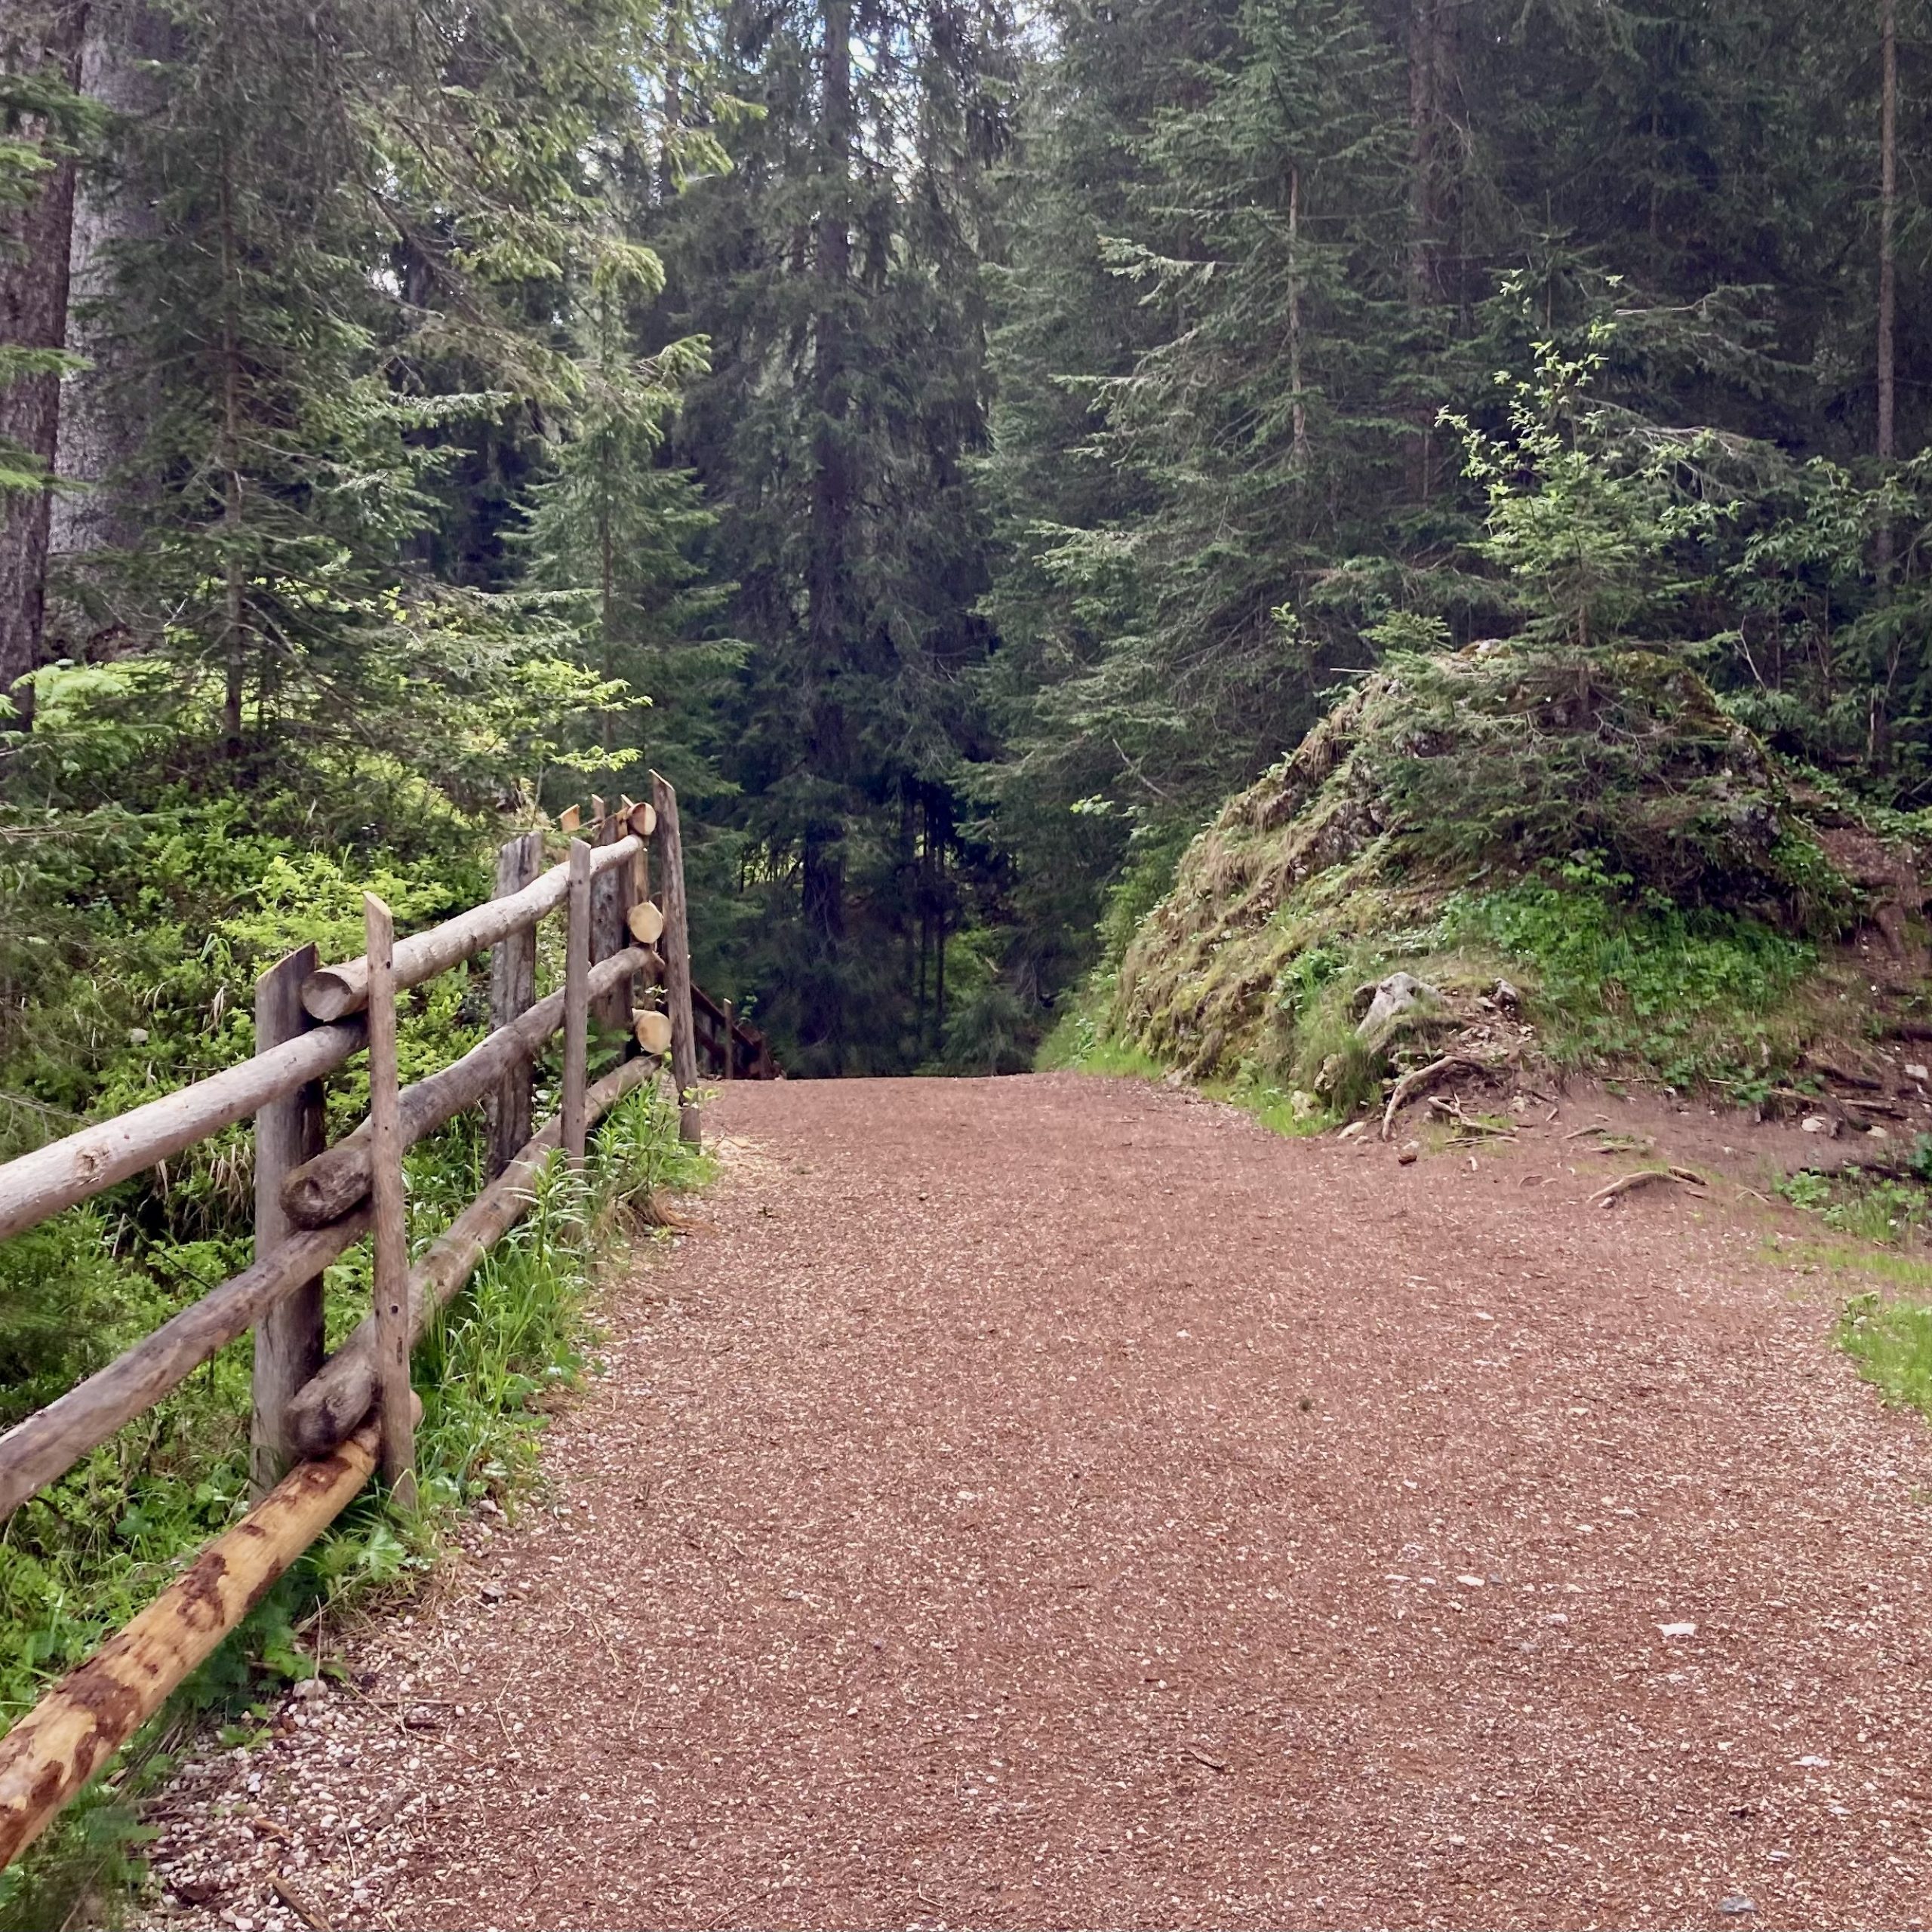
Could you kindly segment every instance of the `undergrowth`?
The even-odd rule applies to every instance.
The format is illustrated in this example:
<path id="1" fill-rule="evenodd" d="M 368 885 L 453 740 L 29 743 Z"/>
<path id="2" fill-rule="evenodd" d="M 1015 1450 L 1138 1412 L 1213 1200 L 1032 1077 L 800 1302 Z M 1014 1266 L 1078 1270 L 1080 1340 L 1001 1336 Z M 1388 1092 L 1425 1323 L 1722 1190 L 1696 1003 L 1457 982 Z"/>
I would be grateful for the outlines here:
<path id="1" fill-rule="evenodd" d="M 1486 947 L 1509 966 L 1519 968 L 1544 1051 L 1560 1063 L 1604 1071 L 1641 1065 L 1680 1090 L 1703 1081 L 1722 1084 L 1742 1103 L 1759 1102 L 1789 1070 L 1802 1042 L 1792 1023 L 1791 995 L 1820 962 L 1817 946 L 1743 913 L 1679 905 L 1656 888 L 1640 889 L 1628 875 L 1610 875 L 1593 856 L 1583 856 L 1494 891 L 1458 892 L 1446 906 L 1438 931 L 1444 946 Z"/>
<path id="2" fill-rule="evenodd" d="M 599 1125 L 585 1180 L 553 1161 L 527 1217 L 494 1249 L 414 1358 L 425 1415 L 417 1438 L 421 1504 L 414 1518 L 401 1521 L 372 1492 L 352 1506 L 103 1777 L 0 1882 L 0 1932 L 79 1923 L 115 1912 L 140 1874 L 139 1804 L 200 1724 L 226 1719 L 229 1739 L 244 1741 L 281 1687 L 316 1670 L 320 1629 L 331 1613 L 407 1588 L 432 1564 L 455 1514 L 488 1497 L 510 1509 L 531 1481 L 546 1415 L 584 1374 L 593 1336 L 586 1309 L 597 1254 L 615 1238 L 649 1224 L 654 1197 L 701 1183 L 709 1164 L 678 1140 L 676 1109 L 654 1089 L 634 1091 Z M 127 1427 L 0 1527 L 0 1718 L 16 1721 L 51 1680 L 80 1662 L 159 1591 L 193 1552 L 246 1508 L 251 1343 L 246 1337 L 221 1352 L 155 1410 Z M 88 1319 L 37 1335 L 11 1327 L 5 1398 L 11 1420 L 103 1362 L 243 1260 L 224 1241 L 171 1263 L 165 1250 L 118 1260 L 102 1214 L 90 1207 L 0 1246 L 0 1299 L 33 1270 L 49 1269 L 82 1294 Z M 411 1247 L 420 1253 L 481 1183 L 476 1137 L 459 1129 L 411 1150 Z M 358 1249 L 328 1274 L 331 1340 L 337 1340 L 368 1307 L 368 1257 Z"/>
<path id="3" fill-rule="evenodd" d="M 1907 1180 L 1891 1174 L 1873 1174 L 1852 1164 L 1831 1173 L 1802 1170 L 1777 1183 L 1777 1192 L 1794 1206 L 1815 1214 L 1833 1231 L 1880 1246 L 1901 1247 L 1918 1244 L 1932 1225 L 1932 1189 L 1925 1183 L 1923 1152 L 1917 1162 L 1921 1177 Z"/>
<path id="4" fill-rule="evenodd" d="M 1885 1300 L 1874 1293 L 1854 1298 L 1844 1310 L 1838 1328 L 1838 1344 L 1855 1358 L 1861 1377 L 1875 1386 L 1889 1404 L 1912 1407 L 1932 1418 L 1932 1305 L 1923 1300 Z"/>

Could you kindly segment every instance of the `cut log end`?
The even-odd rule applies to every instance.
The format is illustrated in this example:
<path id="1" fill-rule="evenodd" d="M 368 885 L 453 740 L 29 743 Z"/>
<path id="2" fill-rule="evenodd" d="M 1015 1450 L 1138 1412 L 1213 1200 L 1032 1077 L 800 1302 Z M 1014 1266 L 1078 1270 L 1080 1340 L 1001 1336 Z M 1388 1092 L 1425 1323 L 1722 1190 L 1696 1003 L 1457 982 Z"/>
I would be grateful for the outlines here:
<path id="1" fill-rule="evenodd" d="M 669 1015 L 652 1008 L 638 1012 L 634 1020 L 635 1035 L 639 1046 L 645 1052 L 661 1057 L 670 1052 L 672 1035 L 672 1023 Z"/>
<path id="2" fill-rule="evenodd" d="M 630 829 L 641 837 L 648 838 L 655 832 L 657 820 L 656 808 L 648 801 L 635 804 L 631 809 L 629 820 Z"/>
<path id="3" fill-rule="evenodd" d="M 632 937 L 641 945 L 654 946 L 664 930 L 664 915 L 660 908 L 649 900 L 642 900 L 631 906 L 626 918 Z"/>
<path id="4" fill-rule="evenodd" d="M 302 1003 L 312 1018 L 325 1023 L 337 1020 L 361 1008 L 366 998 L 367 974 L 365 962 L 359 960 L 349 963 L 350 970 L 342 968 L 324 968 L 309 975 L 301 987 Z"/>

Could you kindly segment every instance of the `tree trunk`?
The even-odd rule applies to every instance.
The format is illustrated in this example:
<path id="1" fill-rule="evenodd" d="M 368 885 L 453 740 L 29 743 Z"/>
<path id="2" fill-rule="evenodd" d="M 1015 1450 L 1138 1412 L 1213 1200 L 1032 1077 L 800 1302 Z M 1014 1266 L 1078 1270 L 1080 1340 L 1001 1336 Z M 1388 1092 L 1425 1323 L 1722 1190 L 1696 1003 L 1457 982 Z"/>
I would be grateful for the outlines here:
<path id="1" fill-rule="evenodd" d="M 42 178 L 40 191 L 0 228 L 0 343 L 32 350 L 60 351 L 66 345 L 69 281 L 69 261 L 76 175 L 75 161 L 67 155 Z M 44 489 L 0 497 L 0 699 L 11 699 L 15 716 L 0 712 L 0 728 L 31 727 L 32 688 L 19 682 L 41 666 L 52 498 Z M 88 0 L 54 0 L 56 3 L 17 25 L 0 45 L 0 53 L 27 73 L 49 69 L 71 90 L 78 90 Z M 51 371 L 27 376 L 0 389 L 0 435 L 22 448 L 52 476 L 58 455 L 60 378 Z M 58 131 L 45 117 L 32 116 L 17 134 L 29 146 L 45 147 L 58 140 Z"/>
<path id="2" fill-rule="evenodd" d="M 119 344 L 131 292 L 117 285 L 113 252 L 119 245 L 155 233 L 152 202 L 127 171 L 128 141 L 114 142 L 121 171 L 94 170 L 78 185 L 72 220 L 67 347 L 88 365 L 65 378 L 62 398 L 58 469 L 63 481 L 76 485 L 54 497 L 51 505 L 51 560 L 55 577 L 85 582 L 88 559 L 106 551 L 131 549 L 139 534 L 125 481 L 134 465 L 150 404 L 132 395 Z M 155 66 L 179 52 L 175 29 L 149 7 L 131 0 L 128 5 L 91 7 L 81 69 L 81 92 L 124 124 L 154 115 L 166 104 L 166 82 Z M 79 608 L 71 595 L 57 598 L 48 613 L 50 655 L 82 656 L 112 620 Z"/>
<path id="3" fill-rule="evenodd" d="M 851 178 L 853 115 L 850 0 L 825 0 L 821 115 L 824 143 L 814 278 L 817 283 L 813 389 L 817 420 L 814 435 L 816 466 L 811 507 L 811 555 L 808 568 L 810 635 L 814 672 L 820 675 L 843 643 L 843 601 L 851 497 L 844 334 L 850 271 Z"/>
<path id="4" fill-rule="evenodd" d="M 1895 454 L 1895 371 L 1897 68 L 1896 0 L 1881 0 L 1881 211 L 1876 355 L 1877 408 L 1876 453 L 1881 465 L 1890 465 Z M 1892 565 L 1893 536 L 1890 518 L 1882 518 L 1877 534 L 1877 566 L 1881 582 L 1889 580 Z"/>
<path id="5" fill-rule="evenodd" d="M 1291 413 L 1291 467 L 1298 476 L 1304 471 L 1306 460 L 1306 416 L 1303 379 L 1302 325 L 1298 252 L 1300 210 L 1300 170 L 1291 168 L 1290 177 L 1287 236 L 1287 373 Z"/>
<path id="6" fill-rule="evenodd" d="M 239 761 L 243 751 L 243 701 L 248 638 L 242 555 L 244 485 L 241 466 L 242 368 L 237 282 L 240 269 L 232 212 L 233 183 L 229 152 L 225 143 L 220 153 L 220 198 L 223 291 L 222 349 L 223 374 L 220 464 L 224 474 L 223 527 L 225 579 L 223 603 L 224 695 L 223 718 L 226 756 L 232 761 Z"/>
<path id="7" fill-rule="evenodd" d="M 1419 309 L 1432 308 L 1453 298 L 1448 257 L 1456 212 L 1456 162 L 1449 109 L 1455 84 L 1457 0 L 1411 0 L 1408 53 L 1411 129 L 1411 228 L 1409 275 L 1412 305 Z"/>

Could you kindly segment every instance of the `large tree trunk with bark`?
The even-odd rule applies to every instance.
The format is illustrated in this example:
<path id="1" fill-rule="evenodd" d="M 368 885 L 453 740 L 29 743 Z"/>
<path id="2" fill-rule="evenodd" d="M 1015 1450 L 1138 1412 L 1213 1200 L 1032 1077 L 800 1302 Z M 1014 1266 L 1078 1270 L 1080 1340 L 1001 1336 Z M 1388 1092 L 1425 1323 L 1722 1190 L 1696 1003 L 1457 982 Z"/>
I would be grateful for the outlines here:
<path id="1" fill-rule="evenodd" d="M 115 249 L 154 232 L 154 215 L 124 138 L 114 140 L 110 164 L 91 171 L 79 183 L 72 216 L 67 346 L 87 366 L 65 378 L 62 400 L 58 475 L 66 485 L 51 504 L 51 562 L 58 592 L 63 580 L 85 589 L 89 558 L 132 547 L 139 532 L 127 484 L 149 408 L 134 393 L 121 343 L 129 294 L 116 285 Z M 177 53 L 177 35 L 168 22 L 140 0 L 112 5 L 92 5 L 81 66 L 81 91 L 123 128 L 156 114 L 165 104 L 165 79 L 157 67 Z M 81 656 L 115 624 L 112 613 L 70 596 L 58 598 L 48 612 L 49 642 L 60 654 Z"/>
<path id="2" fill-rule="evenodd" d="M 58 352 L 66 346 L 69 276 L 69 260 L 76 165 L 54 125 L 36 115 L 8 134 L 55 155 L 54 165 L 41 176 L 38 192 L 5 219 L 0 240 L 0 342 L 24 349 Z M 17 720 L 0 715 L 0 724 L 31 724 L 32 688 L 19 682 L 42 664 L 51 509 L 51 494 L 45 489 L 0 497 L 0 697 L 11 698 Z M 51 72 L 70 90 L 78 90 L 88 10 L 87 0 L 54 0 L 52 4 L 26 8 L 8 25 L 0 55 L 19 72 Z M 0 390 L 0 435 L 23 448 L 52 476 L 59 443 L 60 382 L 57 372 L 32 374 Z"/>
<path id="3" fill-rule="evenodd" d="M 1411 0 L 1407 58 L 1411 121 L 1411 198 L 1410 278 L 1411 300 L 1418 309 L 1438 306 L 1456 300 L 1460 278 L 1454 257 L 1460 165 L 1452 111 L 1457 82 L 1457 40 L 1459 0 Z"/>

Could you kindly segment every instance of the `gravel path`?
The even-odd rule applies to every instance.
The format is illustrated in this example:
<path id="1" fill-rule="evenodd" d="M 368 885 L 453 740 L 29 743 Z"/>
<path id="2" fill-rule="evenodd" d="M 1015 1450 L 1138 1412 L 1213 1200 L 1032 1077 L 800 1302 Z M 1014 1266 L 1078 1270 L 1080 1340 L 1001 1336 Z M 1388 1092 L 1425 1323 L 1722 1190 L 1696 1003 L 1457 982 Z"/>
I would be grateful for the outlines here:
<path id="1" fill-rule="evenodd" d="M 189 1768 L 157 1850 L 176 1924 L 455 1927 L 1915 1926 L 1932 1915 L 1932 1430 L 1884 1411 L 1827 1343 L 1832 1307 L 1762 1260 L 1762 1226 L 1663 1189 L 1588 1207 L 1605 1169 L 1561 1138 L 1573 1115 L 1483 1161 L 1273 1137 L 1230 1110 L 1140 1083 L 1051 1077 L 737 1087 L 709 1115 L 734 1142 L 706 1224 L 612 1294 L 610 1374 L 555 1431 L 551 1500 L 456 1571 L 437 1598 L 359 1643 L 362 1688 L 291 1701 L 273 1743 Z"/>

